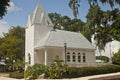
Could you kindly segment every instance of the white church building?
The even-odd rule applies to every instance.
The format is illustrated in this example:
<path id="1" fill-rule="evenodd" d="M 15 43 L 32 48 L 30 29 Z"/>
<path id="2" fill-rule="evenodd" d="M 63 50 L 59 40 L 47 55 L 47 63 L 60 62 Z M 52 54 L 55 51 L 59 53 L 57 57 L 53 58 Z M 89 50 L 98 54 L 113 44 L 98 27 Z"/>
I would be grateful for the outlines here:
<path id="1" fill-rule="evenodd" d="M 95 63 L 95 49 L 89 41 L 79 32 L 73 32 L 61 30 L 53 30 L 54 25 L 53 24 L 48 16 L 40 4 L 38 4 L 33 13 L 29 14 L 28 19 L 26 26 L 25 45 L 25 62 L 29 63 L 26 65 L 28 66 L 33 65 L 37 63 L 39 64 L 43 64 L 48 65 L 52 63 L 53 63 L 53 61 L 57 59 L 62 60 L 69 66 L 79 67 L 80 66 L 93 66 Z"/>

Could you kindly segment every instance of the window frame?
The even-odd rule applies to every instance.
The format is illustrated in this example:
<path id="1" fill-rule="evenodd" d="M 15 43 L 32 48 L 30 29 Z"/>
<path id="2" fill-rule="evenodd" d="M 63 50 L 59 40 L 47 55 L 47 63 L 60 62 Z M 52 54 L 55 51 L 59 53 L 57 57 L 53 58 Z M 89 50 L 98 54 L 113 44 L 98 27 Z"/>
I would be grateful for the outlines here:
<path id="1" fill-rule="evenodd" d="M 83 63 L 86 63 L 86 55 L 87 54 L 83 53 Z"/>
<path id="2" fill-rule="evenodd" d="M 67 52 L 66 59 L 67 62 L 70 62 L 71 60 L 70 56 L 70 52 Z"/>
<path id="3" fill-rule="evenodd" d="M 72 57 L 72 62 L 76 62 L 76 54 L 77 53 L 73 52 Z"/>
<path id="4" fill-rule="evenodd" d="M 78 56 L 78 62 L 81 63 L 81 53 L 79 51 L 77 58 Z"/>

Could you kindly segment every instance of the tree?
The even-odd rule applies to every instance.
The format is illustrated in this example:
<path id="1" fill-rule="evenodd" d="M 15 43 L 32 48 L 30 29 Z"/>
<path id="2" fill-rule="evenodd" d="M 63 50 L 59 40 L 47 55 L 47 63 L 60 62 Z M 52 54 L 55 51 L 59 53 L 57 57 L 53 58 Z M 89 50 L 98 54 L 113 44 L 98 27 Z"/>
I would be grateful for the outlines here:
<path id="1" fill-rule="evenodd" d="M 113 55 L 112 59 L 112 63 L 115 64 L 120 65 L 120 49 L 118 52 Z"/>
<path id="2" fill-rule="evenodd" d="M 78 13 L 78 9 L 80 6 L 79 2 L 80 4 L 80 0 L 70 0 L 69 5 L 70 8 L 72 9 L 74 17 L 77 18 L 79 11 Z"/>
<path id="3" fill-rule="evenodd" d="M 119 42 L 120 40 L 120 28 L 119 30 L 120 26 L 120 10 L 118 9 L 113 9 L 115 10 L 111 11 L 112 19 L 111 23 L 112 22 L 109 32 L 111 36 L 112 35 L 114 39 L 118 40 Z"/>
<path id="4" fill-rule="evenodd" d="M 50 17 L 52 21 L 55 26 L 55 28 L 60 29 L 66 30 L 69 31 L 78 32 L 83 30 L 83 25 L 84 27 L 85 23 L 79 19 L 72 19 L 67 16 L 61 16 L 60 14 L 54 13 L 50 13 L 49 16 Z"/>
<path id="5" fill-rule="evenodd" d="M 62 24 L 61 26 L 62 22 L 61 17 L 62 17 L 61 14 L 55 13 L 50 13 L 48 14 L 54 25 L 54 28 L 61 29 L 61 28 Z"/>
<path id="6" fill-rule="evenodd" d="M 110 11 L 110 10 L 105 11 L 101 10 L 99 6 L 95 5 L 96 6 L 93 6 L 90 8 L 88 13 L 86 17 L 87 18 L 87 22 L 84 28 L 83 33 L 83 34 L 87 35 L 87 39 L 90 40 L 92 35 L 94 35 L 95 43 L 98 48 L 100 53 L 101 53 L 102 49 L 103 51 L 106 44 L 107 43 L 113 40 L 114 39 L 118 40 L 119 42 L 120 38 L 119 31 L 120 33 L 119 26 L 120 22 L 119 20 L 120 16 L 119 18 L 120 13 L 119 9 L 116 8 Z"/>
<path id="7" fill-rule="evenodd" d="M 120 5 L 120 0 L 85 0 L 89 2 L 90 7 L 89 11 L 87 15 L 87 23 L 83 30 L 83 32 L 82 32 L 90 42 L 91 40 L 91 36 L 94 34 L 96 42 L 96 44 L 98 48 L 100 53 L 102 52 L 100 51 L 105 49 L 104 48 L 107 42 L 110 42 L 113 38 L 114 36 L 114 39 L 120 39 L 119 31 L 117 31 L 119 23 L 119 18 L 116 19 L 114 18 L 116 13 L 113 9 L 113 14 L 114 13 L 113 15 L 111 11 L 103 11 L 101 10 L 99 5 L 100 3 L 104 4 L 108 4 L 114 9 L 113 7 L 117 4 L 118 5 Z M 72 9 L 73 13 L 73 14 L 75 17 L 76 18 L 78 14 L 78 9 L 80 6 L 80 4 L 82 0 L 70 0 L 69 3 L 69 7 Z M 112 26 L 111 24 L 112 22 Z M 114 29 L 113 27 L 114 25 Z"/>
<path id="8" fill-rule="evenodd" d="M 23 27 L 17 26 L 18 27 L 13 27 L 7 32 L 9 33 L 4 33 L 2 38 L 2 42 L 0 44 L 0 54 L 4 55 L 6 60 L 5 62 L 7 62 L 5 63 L 12 66 L 14 62 L 14 61 L 21 60 L 23 61 L 24 60 L 24 56 L 23 58 L 25 52 L 24 48 L 25 50 L 25 39 L 24 41 L 25 37 L 25 32 Z"/>
<path id="9" fill-rule="evenodd" d="M 9 5 L 10 0 L 0 0 L 0 19 L 4 18 L 3 17 L 7 12 L 7 8 Z"/>
<path id="10" fill-rule="evenodd" d="M 116 4 L 120 5 L 120 0 L 87 0 L 90 6 L 91 7 L 95 5 L 98 5 L 100 3 L 105 4 L 109 4 L 113 9 L 113 6 L 117 5 Z M 74 16 L 76 19 L 79 12 L 78 11 L 79 6 L 80 8 L 80 4 L 82 0 L 70 0 L 69 2 L 69 6 L 72 10 Z"/>

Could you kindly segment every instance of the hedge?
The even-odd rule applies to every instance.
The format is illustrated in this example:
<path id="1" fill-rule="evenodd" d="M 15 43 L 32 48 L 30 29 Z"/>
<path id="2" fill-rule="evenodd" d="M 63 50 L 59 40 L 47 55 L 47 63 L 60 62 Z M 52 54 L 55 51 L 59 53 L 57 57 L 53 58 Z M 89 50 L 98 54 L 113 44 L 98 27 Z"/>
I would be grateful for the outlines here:
<path id="1" fill-rule="evenodd" d="M 56 63 L 53 65 L 47 66 L 39 64 L 36 64 L 30 67 L 29 66 L 25 72 L 25 79 L 29 79 L 27 78 L 34 80 L 38 78 L 38 76 L 42 74 L 43 73 L 45 74 L 45 78 L 55 79 L 70 78 L 75 78 L 87 76 L 102 74 L 111 73 L 120 72 L 120 66 L 118 65 L 106 65 L 94 67 L 89 67 L 91 66 L 87 67 L 67 67 L 63 65 L 58 65 L 58 62 L 56 65 Z"/>
<path id="2" fill-rule="evenodd" d="M 112 73 L 116 72 L 120 72 L 120 66 L 116 65 L 103 65 L 105 66 L 91 67 L 78 67 L 80 68 L 73 67 L 69 67 L 68 69 L 66 78 L 74 78 L 87 76 L 101 74 Z"/>
<path id="3" fill-rule="evenodd" d="M 15 72 L 10 73 L 10 76 L 9 77 L 13 78 L 20 79 L 24 78 L 24 72 L 15 71 Z"/>

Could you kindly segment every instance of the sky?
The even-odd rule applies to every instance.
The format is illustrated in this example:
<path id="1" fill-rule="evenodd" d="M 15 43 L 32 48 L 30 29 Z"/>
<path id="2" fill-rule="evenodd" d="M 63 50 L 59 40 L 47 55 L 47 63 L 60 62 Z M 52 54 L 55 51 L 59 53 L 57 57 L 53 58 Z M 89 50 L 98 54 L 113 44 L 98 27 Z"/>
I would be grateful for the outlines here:
<path id="1" fill-rule="evenodd" d="M 68 5 L 69 1 L 70 0 L 11 0 L 10 5 L 10 7 L 8 7 L 8 11 L 6 15 L 4 16 L 2 20 L 0 20 L 0 34 L 1 36 L 2 32 L 7 32 L 7 29 L 11 27 L 11 26 L 15 26 L 19 25 L 24 27 L 26 25 L 28 14 L 32 12 L 34 10 L 38 3 L 40 3 L 43 7 L 47 13 L 55 13 L 55 12 L 60 14 L 62 15 L 66 15 L 70 17 L 70 18 L 74 18 L 72 12 L 72 11 L 69 7 Z M 85 22 L 86 21 L 86 17 L 85 17 L 88 11 L 89 7 L 88 2 L 86 0 L 82 0 L 80 6 L 79 10 L 79 14 L 78 18 Z M 111 8 L 107 5 L 108 6 L 102 5 L 100 5 L 102 9 L 106 10 L 109 9 Z"/>
<path id="2" fill-rule="evenodd" d="M 72 12 L 72 11 L 69 7 L 68 5 L 69 1 L 70 0 L 11 0 L 10 5 L 10 7 L 8 7 L 8 11 L 6 15 L 4 16 L 2 20 L 0 20 L 0 36 L 2 36 L 3 31 L 4 33 L 8 32 L 8 30 L 11 26 L 15 26 L 19 25 L 23 27 L 25 27 L 27 20 L 28 14 L 32 12 L 33 12 L 33 11 L 39 2 L 41 4 L 47 13 L 55 13 L 55 12 L 60 14 L 63 15 L 69 16 L 70 18 L 74 18 Z M 78 18 L 85 22 L 86 22 L 86 15 L 88 11 L 89 7 L 88 2 L 86 0 L 82 0 L 80 6 L 79 10 L 79 14 Z M 104 5 L 101 5 L 100 3 L 100 5 L 103 10 L 112 9 L 107 5 L 108 6 Z"/>

